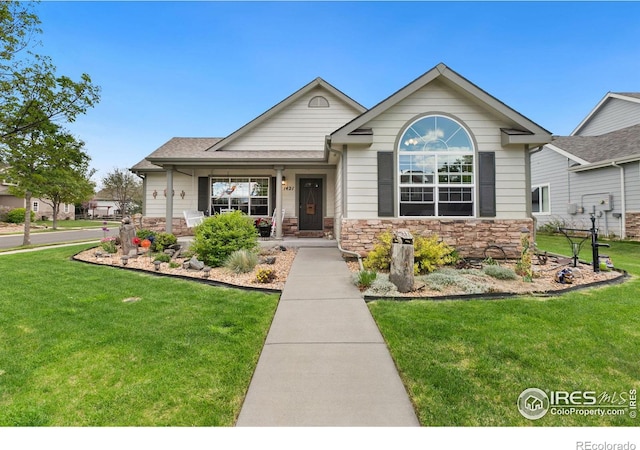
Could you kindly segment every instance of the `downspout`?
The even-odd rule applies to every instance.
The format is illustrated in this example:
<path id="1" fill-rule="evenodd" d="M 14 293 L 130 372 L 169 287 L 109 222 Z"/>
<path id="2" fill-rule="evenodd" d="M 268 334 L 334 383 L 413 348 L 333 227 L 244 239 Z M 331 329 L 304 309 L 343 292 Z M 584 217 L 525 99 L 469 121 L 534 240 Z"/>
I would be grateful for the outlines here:
<path id="1" fill-rule="evenodd" d="M 621 239 L 626 239 L 626 199 L 625 182 L 625 178 L 624 167 L 619 165 L 614 161 L 611 165 L 615 167 L 620 169 L 620 173 L 621 205 L 621 224 L 620 228 L 621 232 Z"/>
<path id="2" fill-rule="evenodd" d="M 331 148 L 330 139 L 328 136 L 325 140 L 325 149 L 328 151 L 333 151 L 339 154 L 342 161 L 342 196 L 343 194 L 342 207 L 344 212 L 346 202 L 346 198 L 345 180 L 346 182 L 345 169 L 346 165 L 344 160 L 345 156 L 344 150 L 346 150 L 346 146 L 345 144 L 341 150 Z M 361 272 L 364 268 L 361 255 L 359 253 L 342 248 L 341 243 L 340 235 L 336 234 L 335 236 L 338 248 L 341 253 L 353 256 L 357 258 L 360 270 Z M 339 218 L 342 223 L 342 213 Z"/>

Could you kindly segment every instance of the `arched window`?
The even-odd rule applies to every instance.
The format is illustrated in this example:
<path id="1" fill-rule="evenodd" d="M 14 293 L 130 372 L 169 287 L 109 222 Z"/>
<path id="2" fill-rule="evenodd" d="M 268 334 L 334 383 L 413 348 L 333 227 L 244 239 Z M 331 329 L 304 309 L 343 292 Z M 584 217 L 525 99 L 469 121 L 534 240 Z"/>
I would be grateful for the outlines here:
<path id="1" fill-rule="evenodd" d="M 463 125 L 451 118 L 440 115 L 430 115 L 415 120 L 406 127 L 398 143 L 399 196 L 400 216 L 474 216 L 474 159 L 475 149 L 470 135 Z"/>
<path id="2" fill-rule="evenodd" d="M 330 106 L 328 101 L 325 97 L 321 96 L 315 96 L 309 101 L 308 106 L 310 108 L 327 108 Z"/>

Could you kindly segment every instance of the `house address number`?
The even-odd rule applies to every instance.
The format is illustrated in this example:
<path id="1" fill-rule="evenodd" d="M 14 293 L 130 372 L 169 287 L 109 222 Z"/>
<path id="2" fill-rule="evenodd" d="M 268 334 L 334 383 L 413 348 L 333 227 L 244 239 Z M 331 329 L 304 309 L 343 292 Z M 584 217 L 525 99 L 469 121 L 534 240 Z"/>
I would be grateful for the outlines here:
<path id="1" fill-rule="evenodd" d="M 283 189 L 286 191 L 294 191 L 295 187 L 293 186 L 287 186 Z"/>

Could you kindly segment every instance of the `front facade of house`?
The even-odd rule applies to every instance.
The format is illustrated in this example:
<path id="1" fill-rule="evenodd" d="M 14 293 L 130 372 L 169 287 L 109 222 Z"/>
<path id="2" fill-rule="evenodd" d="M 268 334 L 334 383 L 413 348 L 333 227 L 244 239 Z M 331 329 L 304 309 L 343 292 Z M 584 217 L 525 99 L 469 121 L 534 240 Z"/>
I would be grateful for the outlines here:
<path id="1" fill-rule="evenodd" d="M 9 191 L 10 184 L 0 180 L 0 210 L 8 211 L 17 208 L 26 208 L 26 203 L 24 198 L 14 196 Z M 53 208 L 47 201 L 39 198 L 31 198 L 31 208 L 35 215 L 36 220 L 53 220 Z M 73 204 L 61 204 L 58 216 L 58 220 L 71 220 L 75 219 L 75 208 Z"/>
<path id="2" fill-rule="evenodd" d="M 591 227 L 591 215 L 595 216 L 600 235 L 640 239 L 640 93 L 613 93 L 609 92 L 569 136 L 555 137 L 551 142 L 532 154 L 532 211 L 538 226 L 562 226 L 570 228 L 587 229 Z"/>
<path id="3" fill-rule="evenodd" d="M 363 107 L 321 79 L 317 79 L 226 138 L 174 138 L 132 168 L 144 180 L 145 202 L 143 216 L 147 226 L 170 230 L 178 234 L 188 233 L 182 216 L 184 211 L 197 210 L 212 214 L 238 209 L 254 217 L 275 217 L 277 236 L 315 236 L 336 237 L 344 249 L 365 253 L 371 249 L 377 235 L 388 229 L 408 228 L 415 234 L 436 233 L 464 255 L 481 256 L 486 246 L 499 245 L 514 257 L 519 253 L 520 237 L 523 230 L 532 231 L 530 204 L 529 148 L 549 142 L 551 136 L 548 132 L 482 90 L 441 63 L 368 111 Z"/>

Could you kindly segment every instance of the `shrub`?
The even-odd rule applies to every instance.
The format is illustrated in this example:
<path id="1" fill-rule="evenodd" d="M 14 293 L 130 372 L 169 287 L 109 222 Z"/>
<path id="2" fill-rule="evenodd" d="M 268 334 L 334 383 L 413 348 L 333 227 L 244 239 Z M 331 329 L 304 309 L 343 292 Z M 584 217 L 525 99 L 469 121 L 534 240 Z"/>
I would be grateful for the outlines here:
<path id="1" fill-rule="evenodd" d="M 500 280 L 510 280 L 515 279 L 519 276 L 511 269 L 506 267 L 502 267 L 498 265 L 490 265 L 483 268 L 483 272 L 487 275 Z"/>
<path id="2" fill-rule="evenodd" d="M 382 271 L 388 271 L 390 268 L 393 236 L 391 231 L 386 231 L 377 236 L 377 241 L 372 250 L 368 253 L 367 257 L 363 260 L 363 265 L 367 270 Z"/>
<path id="3" fill-rule="evenodd" d="M 355 274 L 354 275 L 355 284 L 361 289 L 368 289 L 377 277 L 377 273 L 374 271 L 362 270 Z"/>
<path id="4" fill-rule="evenodd" d="M 444 242 L 440 241 L 438 236 L 434 234 L 428 237 L 418 236 L 414 236 L 414 274 L 423 274 L 431 272 L 439 267 L 450 264 L 454 264 L 458 259 L 457 251 Z M 393 236 L 391 231 L 385 231 L 379 235 L 373 249 L 366 257 L 363 262 L 364 267 L 369 270 L 386 271 L 390 270 L 393 240 Z"/>
<path id="5" fill-rule="evenodd" d="M 141 229 L 136 232 L 136 236 L 142 241 L 142 240 L 147 239 L 153 243 L 154 239 L 155 241 L 156 235 L 157 233 L 151 230 L 145 229 Z"/>
<path id="6" fill-rule="evenodd" d="M 276 272 L 272 269 L 264 268 L 257 270 L 256 277 L 256 281 L 263 284 L 272 282 L 276 277 Z"/>
<path id="7" fill-rule="evenodd" d="M 155 234 L 155 238 L 152 242 L 152 247 L 151 247 L 153 251 L 160 252 L 164 250 L 170 246 L 177 243 L 177 239 L 175 234 L 162 232 Z"/>
<path id="8" fill-rule="evenodd" d="M 170 261 L 172 262 L 169 262 L 169 267 L 172 268 L 179 268 L 183 266 L 179 263 L 174 261 Z"/>
<path id="9" fill-rule="evenodd" d="M 449 287 L 454 286 L 462 290 L 468 294 L 478 294 L 487 292 L 489 286 L 477 283 L 466 277 L 458 271 L 454 269 L 443 269 L 424 276 L 420 278 L 424 282 L 432 289 L 438 291 L 442 291 Z"/>
<path id="10" fill-rule="evenodd" d="M 254 269 L 258 262 L 258 255 L 253 251 L 245 249 L 241 249 L 234 252 L 226 259 L 224 266 L 235 273 L 248 273 Z"/>
<path id="11" fill-rule="evenodd" d="M 398 294 L 397 287 L 393 283 L 389 281 L 389 277 L 388 274 L 378 274 L 371 284 L 369 288 L 366 292 L 366 294 L 371 295 L 391 295 Z"/>
<path id="12" fill-rule="evenodd" d="M 252 219 L 238 211 L 215 215 L 206 219 L 195 228 L 195 234 L 192 249 L 198 257 L 208 265 L 214 267 L 220 267 L 234 251 L 242 249 L 252 250 L 258 246 L 258 235 Z"/>
<path id="13" fill-rule="evenodd" d="M 424 274 L 432 272 L 441 266 L 454 264 L 458 258 L 455 249 L 439 239 L 437 235 L 434 234 L 429 237 L 425 237 L 419 236 L 414 239 L 414 274 Z"/>
<path id="14" fill-rule="evenodd" d="M 154 258 L 154 261 L 166 262 L 166 263 L 170 262 L 171 258 L 171 256 L 167 254 L 163 253 L 157 253 Z"/>
<path id="15" fill-rule="evenodd" d="M 10 223 L 19 224 L 24 223 L 26 210 L 25 208 L 16 208 L 9 211 L 7 214 L 6 222 Z M 31 221 L 35 221 L 35 212 L 31 211 Z"/>
<path id="16" fill-rule="evenodd" d="M 116 239 L 113 237 L 106 237 L 101 240 L 101 246 L 104 251 L 108 253 L 112 254 L 117 252 Z"/>

